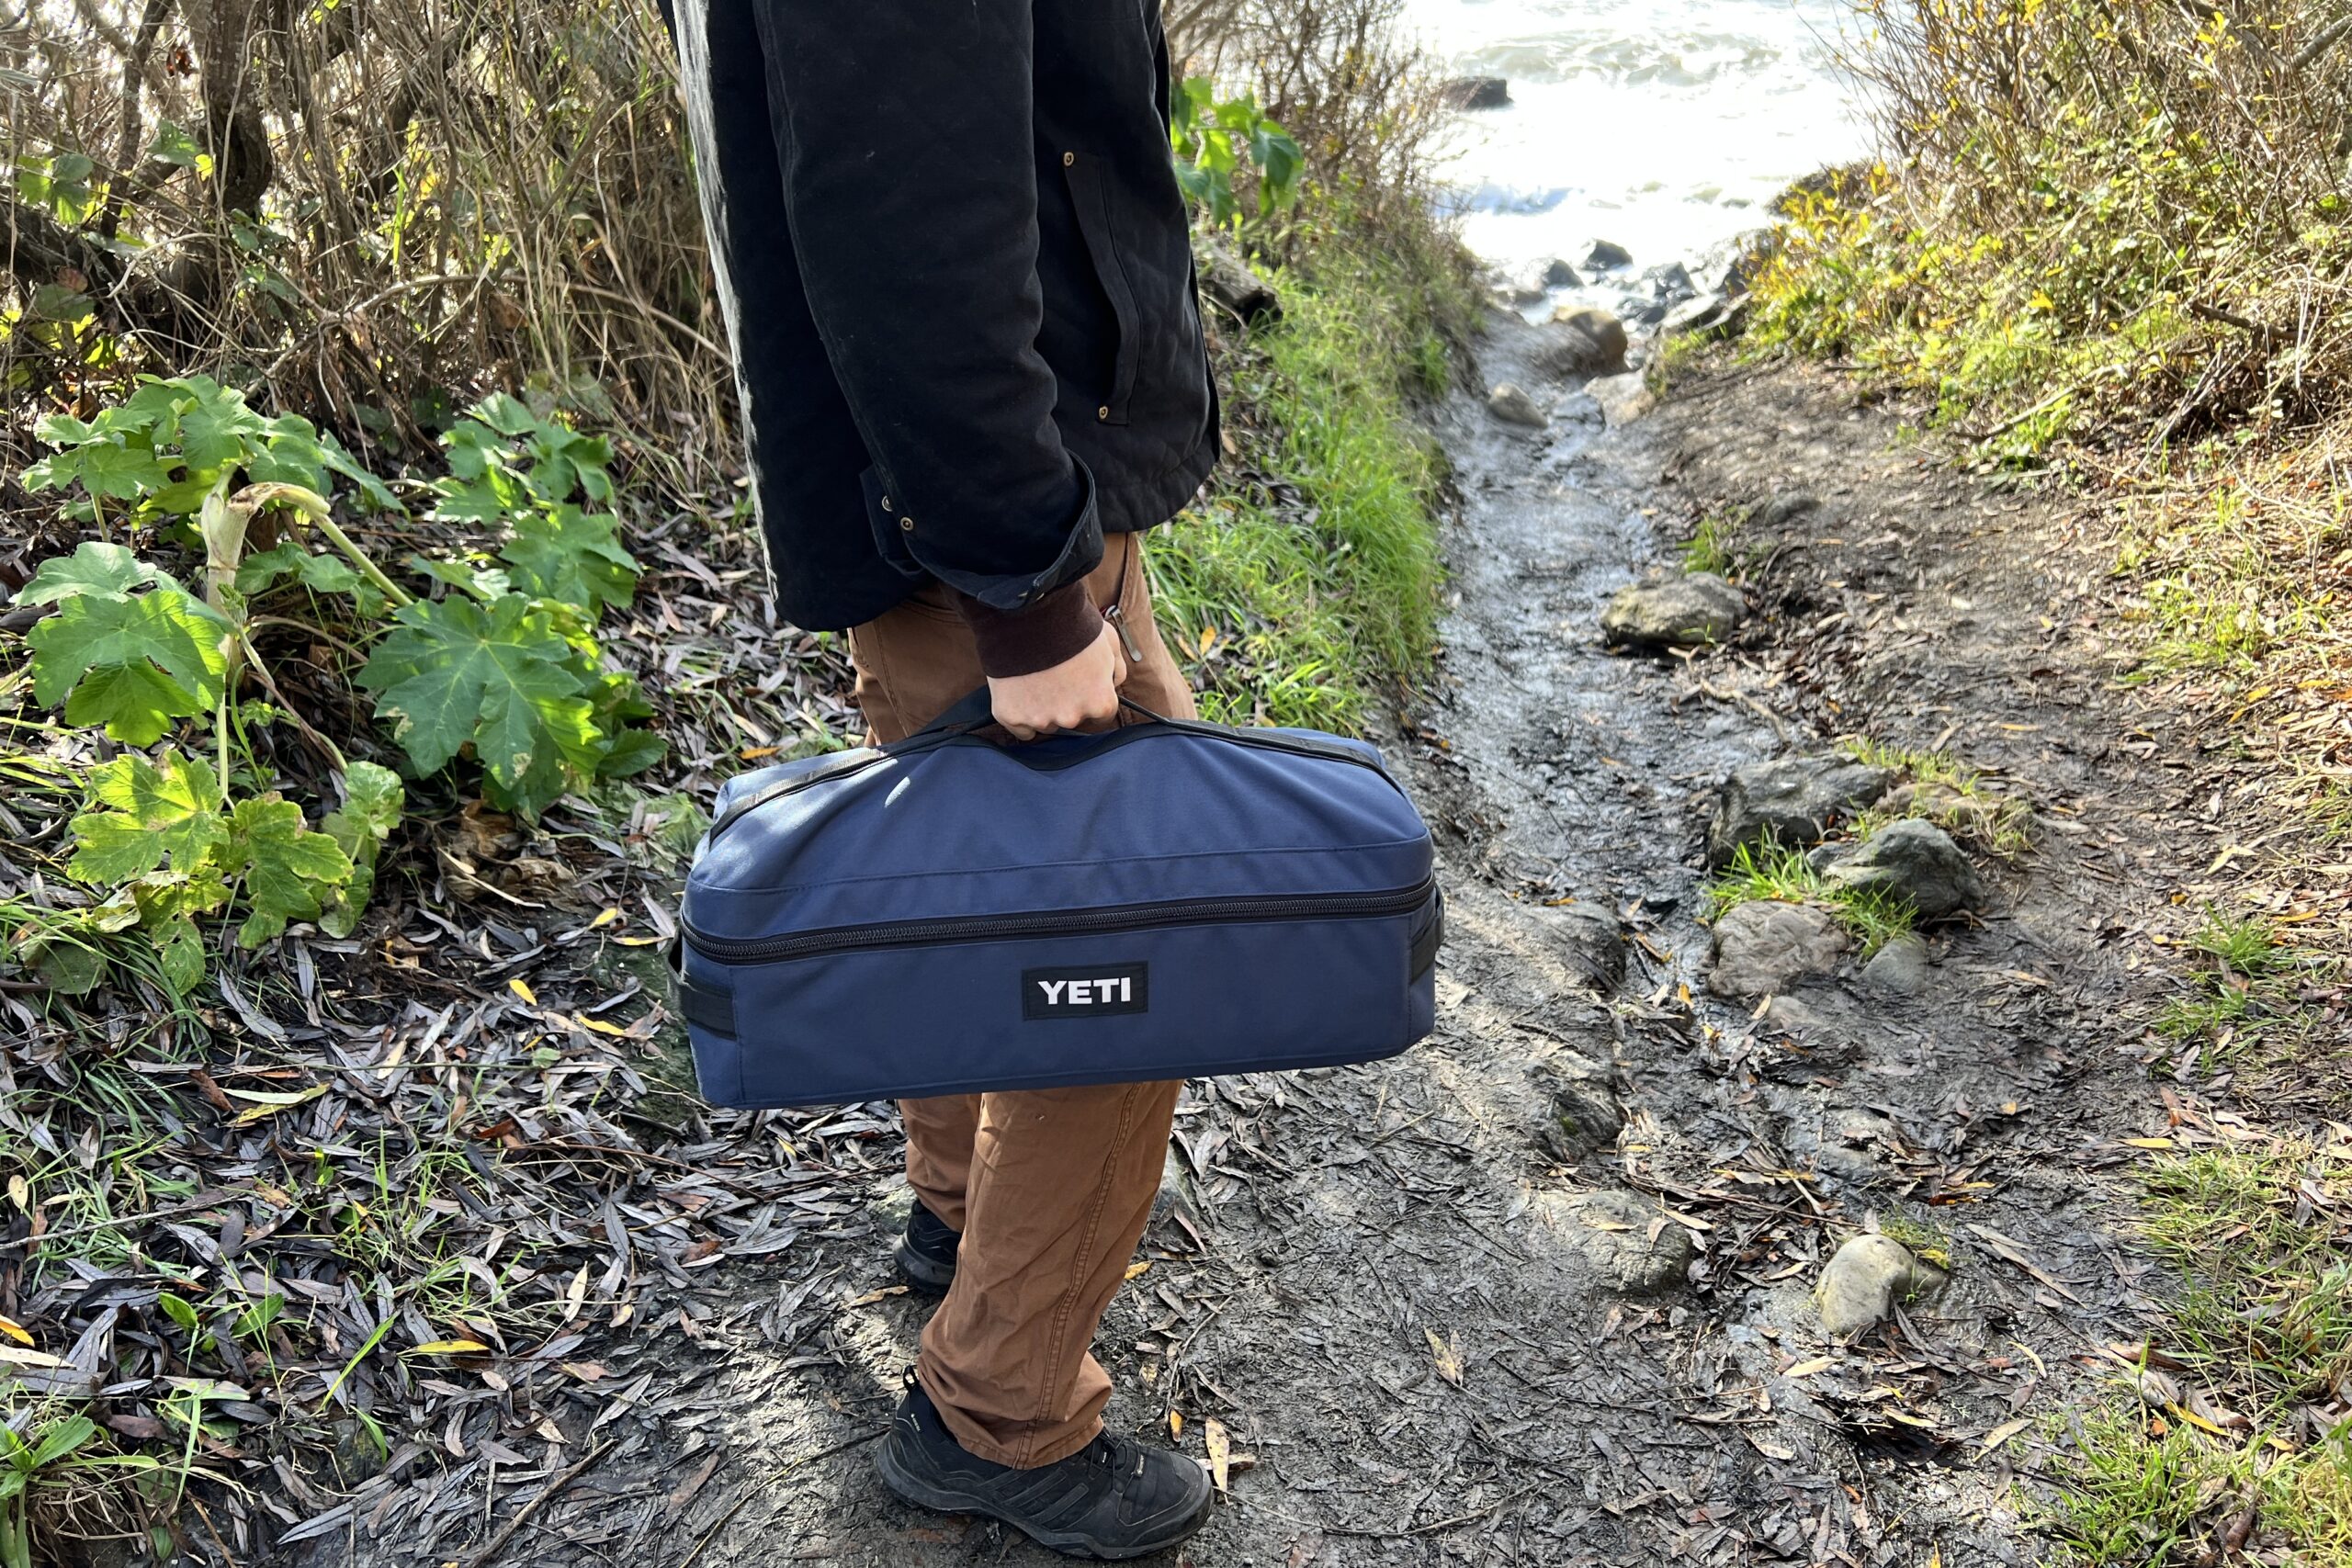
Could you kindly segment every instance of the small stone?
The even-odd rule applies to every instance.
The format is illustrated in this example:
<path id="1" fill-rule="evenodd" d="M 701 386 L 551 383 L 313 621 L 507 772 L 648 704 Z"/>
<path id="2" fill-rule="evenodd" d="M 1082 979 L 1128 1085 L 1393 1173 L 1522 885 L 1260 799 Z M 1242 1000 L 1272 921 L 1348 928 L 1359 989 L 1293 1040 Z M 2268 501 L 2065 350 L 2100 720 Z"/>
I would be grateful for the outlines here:
<path id="1" fill-rule="evenodd" d="M 1487 76 L 1473 76 L 1448 80 L 1439 86 L 1439 98 L 1449 107 L 1474 111 L 1509 107 L 1512 102 L 1507 78 Z"/>
<path id="2" fill-rule="evenodd" d="M 1985 905 L 1990 894 L 1972 862 L 1946 832 L 1928 821 L 1911 818 L 1886 825 L 1871 835 L 1854 854 L 1828 870 L 1824 878 L 1833 887 L 1878 893 L 1909 906 L 1920 919 L 1933 920 Z"/>
<path id="3" fill-rule="evenodd" d="M 1942 1271 L 1916 1258 L 1907 1248 L 1884 1235 L 1867 1233 L 1852 1237 L 1839 1247 L 1826 1269 L 1815 1293 L 1825 1332 L 1833 1337 L 1845 1339 L 1883 1320 L 1898 1303 L 1917 1294 L 1930 1293 L 1945 1282 Z"/>
<path id="4" fill-rule="evenodd" d="M 1705 647 L 1724 641 L 1747 617 L 1746 601 L 1738 589 L 1713 573 L 1694 572 L 1627 587 L 1612 597 L 1600 621 L 1607 643 L 1653 649 Z"/>
<path id="5" fill-rule="evenodd" d="M 1657 407 L 1657 397 L 1649 388 L 1645 371 L 1629 371 L 1615 375 L 1597 377 L 1587 382 L 1584 390 L 1600 405 L 1607 428 L 1617 429 L 1634 422 Z"/>
<path id="6" fill-rule="evenodd" d="M 1749 518 L 1750 526 L 1765 529 L 1777 529 L 1805 514 L 1819 509 L 1821 502 L 1816 497 L 1800 491 L 1776 494 L 1758 506 Z"/>
<path id="7" fill-rule="evenodd" d="M 1646 1296 L 1684 1284 L 1695 1250 L 1689 1233 L 1653 1201 L 1627 1190 L 1609 1189 L 1586 1191 L 1540 1193 L 1533 1209 L 1543 1224 L 1588 1260 L 1611 1288 L 1630 1294 Z"/>
<path id="8" fill-rule="evenodd" d="M 1733 323 L 1735 312 L 1729 301 L 1720 295 L 1706 294 L 1687 299 L 1668 310 L 1660 322 L 1660 333 L 1669 337 L 1697 334 L 1716 334 L 1727 332 Z"/>
<path id="9" fill-rule="evenodd" d="M 1608 1069 L 1580 1056 L 1566 1056 L 1548 1064 L 1543 1071 L 1550 1094 L 1551 1121 L 1540 1141 L 1546 1152 L 1562 1162 L 1571 1164 L 1613 1145 L 1625 1122 L 1625 1114 L 1614 1093 Z"/>
<path id="10" fill-rule="evenodd" d="M 1886 942 L 1861 968 L 1861 979 L 1868 987 L 1892 997 L 1915 997 L 1927 987 L 1929 977 L 1928 951 L 1925 942 L 1914 933 L 1904 933 Z"/>
<path id="11" fill-rule="evenodd" d="M 1544 284 L 1548 288 L 1578 288 L 1583 286 L 1584 279 L 1575 267 L 1564 259 L 1555 257 L 1546 263 L 1542 275 Z"/>
<path id="12" fill-rule="evenodd" d="M 1688 299 L 1696 292 L 1695 284 L 1688 269 L 1679 261 L 1650 270 L 1645 276 L 1651 284 L 1656 297 L 1662 301 L 1671 302 Z"/>
<path id="13" fill-rule="evenodd" d="M 1894 772 L 1836 755 L 1783 758 L 1743 765 L 1731 772 L 1721 787 L 1707 835 L 1708 863 L 1715 868 L 1729 863 L 1739 847 L 1770 841 L 1796 849 L 1819 842 L 1831 826 L 1883 797 L 1895 782 Z"/>
<path id="14" fill-rule="evenodd" d="M 1585 265 L 1589 269 L 1603 271 L 1629 266 L 1634 259 L 1630 251 L 1619 244 L 1604 240 L 1597 240 L 1586 257 Z"/>
<path id="15" fill-rule="evenodd" d="M 1559 376 L 1606 374 L 1625 370 L 1630 340 L 1623 322 L 1612 313 L 1597 308 L 1563 306 L 1554 311 L 1553 324 L 1567 329 L 1541 353 L 1540 365 L 1545 371 Z"/>
<path id="16" fill-rule="evenodd" d="M 1577 904 L 1531 910 L 1535 922 L 1545 933 L 1569 968 L 1591 981 L 1604 992 L 1612 988 L 1623 976 L 1626 963 L 1626 944 L 1622 923 L 1613 913 L 1592 904 Z"/>
<path id="17" fill-rule="evenodd" d="M 1724 998 L 1747 998 L 1778 994 L 1801 978 L 1833 968 L 1849 945 L 1846 932 L 1831 914 L 1819 907 L 1770 900 L 1755 900 L 1735 906 L 1717 919 L 1713 931 L 1713 964 L 1706 982 L 1709 992 Z"/>
<path id="18" fill-rule="evenodd" d="M 1507 423 L 1542 429 L 1549 424 L 1548 417 L 1525 390 L 1514 383 L 1505 382 L 1493 387 L 1487 400 L 1487 407 L 1494 416 Z"/>

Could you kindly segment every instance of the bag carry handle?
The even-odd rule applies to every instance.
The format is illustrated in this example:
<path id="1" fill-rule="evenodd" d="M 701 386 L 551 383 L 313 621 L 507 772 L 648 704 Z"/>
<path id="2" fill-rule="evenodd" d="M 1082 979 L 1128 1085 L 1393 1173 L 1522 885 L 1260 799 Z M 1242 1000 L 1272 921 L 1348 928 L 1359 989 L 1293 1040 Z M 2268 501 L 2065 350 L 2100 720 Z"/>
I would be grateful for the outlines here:
<path id="1" fill-rule="evenodd" d="M 907 737 L 907 740 L 933 735 L 950 736 L 968 734 L 996 725 L 989 689 L 985 683 L 966 694 L 922 728 Z M 1169 718 L 1122 693 L 1118 699 L 1121 707 L 1130 710 L 1147 721 L 1171 725 L 1184 722 Z M 1060 731 L 1065 734 L 1084 732 Z"/>

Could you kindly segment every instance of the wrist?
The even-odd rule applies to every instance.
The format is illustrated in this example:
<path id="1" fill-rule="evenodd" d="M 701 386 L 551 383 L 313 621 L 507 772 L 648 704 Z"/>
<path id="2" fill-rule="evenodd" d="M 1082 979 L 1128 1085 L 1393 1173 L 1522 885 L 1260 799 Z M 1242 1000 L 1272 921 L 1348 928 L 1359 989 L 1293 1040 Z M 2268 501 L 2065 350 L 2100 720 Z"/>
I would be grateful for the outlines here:
<path id="1" fill-rule="evenodd" d="M 1102 635 L 1103 623 L 1081 579 L 1055 588 L 1017 612 L 1000 611 L 959 592 L 954 595 L 956 607 L 973 635 L 982 671 L 992 680 L 1026 676 L 1055 668 L 1085 652 Z"/>

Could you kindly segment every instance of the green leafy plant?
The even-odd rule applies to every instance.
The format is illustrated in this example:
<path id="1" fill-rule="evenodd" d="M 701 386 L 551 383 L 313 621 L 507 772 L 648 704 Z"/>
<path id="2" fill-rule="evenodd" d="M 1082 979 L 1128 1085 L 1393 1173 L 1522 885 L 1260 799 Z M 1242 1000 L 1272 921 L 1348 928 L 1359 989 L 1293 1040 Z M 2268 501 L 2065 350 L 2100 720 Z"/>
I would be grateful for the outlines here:
<path id="1" fill-rule="evenodd" d="M 210 713 L 222 698 L 227 670 L 225 646 L 234 633 L 225 618 L 166 574 L 141 561 L 121 545 L 85 540 L 71 557 L 45 560 L 17 599 L 20 604 L 57 606 L 28 633 L 34 694 L 44 705 L 62 705 L 68 724 L 99 727 L 113 739 L 133 746 L 152 745 L 179 720 Z"/>
<path id="2" fill-rule="evenodd" d="M 1238 230 L 1246 219 L 1235 185 L 1235 176 L 1246 168 L 1255 170 L 1258 182 L 1257 214 L 1261 220 L 1295 206 L 1305 158 L 1298 144 L 1279 124 L 1263 114 L 1250 93 L 1220 101 L 1210 78 L 1194 76 L 1179 84 L 1171 98 L 1171 135 L 1178 181 L 1187 197 L 1205 209 L 1216 227 Z"/>
<path id="3" fill-rule="evenodd" d="M 91 774 L 89 807 L 71 823 L 77 846 L 66 870 L 84 884 L 118 890 L 159 947 L 165 977 L 178 992 L 191 991 L 204 974 L 203 942 L 195 921 L 238 900 L 248 911 L 236 937 L 242 946 L 259 947 L 296 919 L 318 919 L 330 905 L 341 906 L 358 869 L 334 834 L 310 829 L 300 807 L 273 792 L 232 801 L 209 761 L 166 750 L 155 761 L 134 752 L 102 764 Z"/>
<path id="4" fill-rule="evenodd" d="M 40 437 L 59 450 L 24 470 L 23 481 L 29 491 L 80 489 L 85 499 L 68 511 L 104 524 L 106 502 L 124 502 L 133 521 L 193 516 L 222 479 L 241 472 L 251 484 L 284 483 L 323 493 L 333 473 L 350 480 L 373 510 L 396 509 L 393 494 L 334 440 L 298 415 L 264 416 L 248 405 L 243 394 L 202 376 L 165 378 L 145 376 L 133 396 L 89 422 L 55 414 L 37 426 Z"/>

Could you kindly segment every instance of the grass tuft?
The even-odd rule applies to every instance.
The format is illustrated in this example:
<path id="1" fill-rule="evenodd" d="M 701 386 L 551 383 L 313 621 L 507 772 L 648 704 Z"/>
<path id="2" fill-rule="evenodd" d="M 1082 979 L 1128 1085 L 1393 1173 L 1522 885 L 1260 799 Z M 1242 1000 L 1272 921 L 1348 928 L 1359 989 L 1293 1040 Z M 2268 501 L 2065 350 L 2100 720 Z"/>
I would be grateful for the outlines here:
<path id="1" fill-rule="evenodd" d="M 1741 903 L 1766 901 L 1816 904 L 1827 909 L 1858 942 L 1865 958 L 1914 928 L 1917 915 L 1906 903 L 1876 890 L 1843 887 L 1826 882 L 1803 852 L 1769 842 L 1760 846 L 1740 845 L 1730 863 L 1706 889 L 1711 921 Z"/>

